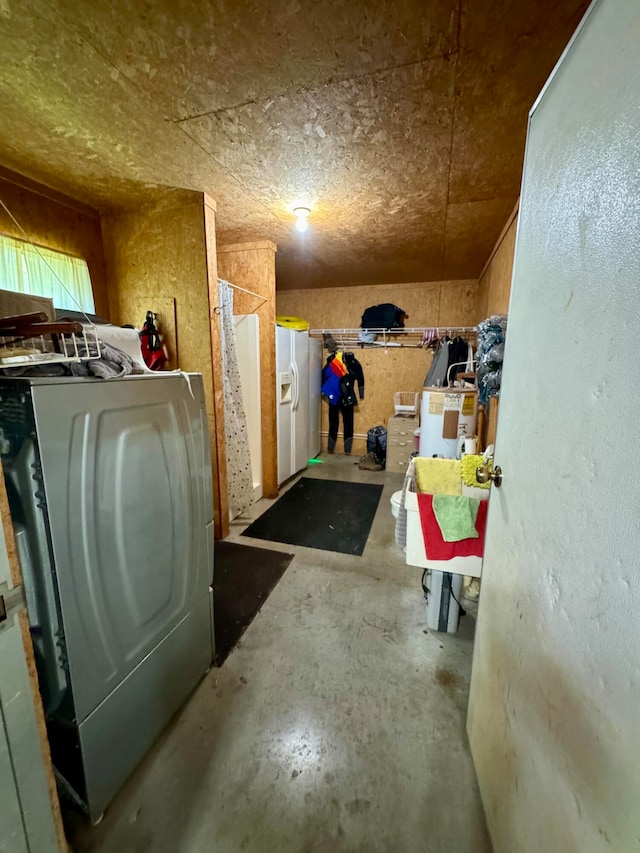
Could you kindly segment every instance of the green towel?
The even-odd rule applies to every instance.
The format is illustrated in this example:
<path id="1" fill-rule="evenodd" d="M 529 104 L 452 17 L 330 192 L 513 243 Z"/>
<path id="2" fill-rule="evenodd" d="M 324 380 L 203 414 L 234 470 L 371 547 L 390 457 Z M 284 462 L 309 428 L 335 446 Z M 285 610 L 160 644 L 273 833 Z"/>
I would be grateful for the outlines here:
<path id="1" fill-rule="evenodd" d="M 462 496 L 455 496 L 438 494 L 433 496 L 433 511 L 445 542 L 455 542 L 479 537 L 475 524 L 479 506 L 479 499 Z"/>

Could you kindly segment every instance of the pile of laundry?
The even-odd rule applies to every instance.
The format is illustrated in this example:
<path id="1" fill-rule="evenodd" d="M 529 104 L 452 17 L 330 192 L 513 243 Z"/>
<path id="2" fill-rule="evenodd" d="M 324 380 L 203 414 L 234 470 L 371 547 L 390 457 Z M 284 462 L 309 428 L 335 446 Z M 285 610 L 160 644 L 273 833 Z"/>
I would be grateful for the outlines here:
<path id="1" fill-rule="evenodd" d="M 82 339 L 78 341 L 78 356 L 89 360 L 79 362 L 57 363 L 48 364 L 44 363 L 5 368 L 1 371 L 5 376 L 14 377 L 49 377 L 62 376 L 95 377 L 105 379 L 120 378 L 127 375 L 141 374 L 145 371 L 134 361 L 128 353 L 104 341 L 100 341 L 99 348 L 97 342 Z"/>
<path id="2" fill-rule="evenodd" d="M 482 322 L 477 326 L 478 336 L 477 360 L 478 364 L 478 395 L 480 404 L 487 406 L 490 397 L 498 397 L 500 392 L 507 323 L 507 314 L 495 314 Z"/>

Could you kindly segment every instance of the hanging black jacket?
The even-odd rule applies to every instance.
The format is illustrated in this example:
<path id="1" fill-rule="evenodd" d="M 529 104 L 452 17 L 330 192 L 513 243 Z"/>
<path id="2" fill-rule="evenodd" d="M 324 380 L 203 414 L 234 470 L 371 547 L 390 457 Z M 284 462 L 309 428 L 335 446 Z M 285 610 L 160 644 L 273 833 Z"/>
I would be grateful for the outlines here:
<path id="1" fill-rule="evenodd" d="M 449 353 L 447 377 L 452 384 L 456 379 L 458 373 L 465 372 L 466 364 L 468 356 L 468 346 L 466 341 L 461 337 L 457 335 L 454 339 L 449 349 Z M 454 367 L 451 365 L 457 365 Z"/>
<path id="2" fill-rule="evenodd" d="M 342 356 L 342 360 L 347 370 L 346 374 L 340 378 L 332 372 L 329 366 L 336 353 L 329 354 L 323 373 L 323 393 L 328 398 L 330 405 L 339 405 L 349 407 L 357 405 L 357 398 L 354 386 L 357 382 L 360 400 L 364 399 L 364 373 L 360 363 L 351 352 L 344 352 Z M 339 396 L 337 392 L 339 387 Z"/>
<path id="3" fill-rule="evenodd" d="M 356 382 L 358 386 L 359 397 L 362 401 L 364 398 L 364 376 L 363 369 L 360 363 L 351 352 L 345 352 L 343 356 L 343 360 L 348 372 L 345 376 L 341 378 L 341 385 L 342 395 L 341 404 L 348 406 L 357 404 L 354 386 Z"/>

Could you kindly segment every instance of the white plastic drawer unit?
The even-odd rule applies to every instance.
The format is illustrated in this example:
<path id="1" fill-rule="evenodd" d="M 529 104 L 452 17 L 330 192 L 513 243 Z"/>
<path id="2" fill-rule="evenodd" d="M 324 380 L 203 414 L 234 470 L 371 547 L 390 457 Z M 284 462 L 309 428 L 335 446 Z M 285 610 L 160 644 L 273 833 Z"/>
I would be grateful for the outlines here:
<path id="1" fill-rule="evenodd" d="M 388 436 L 401 437 L 409 437 L 413 442 L 414 431 L 419 427 L 419 419 L 416 417 L 406 417 L 397 416 L 388 418 Z"/>
<path id="2" fill-rule="evenodd" d="M 104 381 L 74 378 L 0 381 L 0 411 L 4 465 L 52 751 L 57 775 L 96 818 L 104 809 L 156 737 L 210 665 L 213 657 L 209 589 L 212 579 L 212 482 L 207 422 L 201 377 L 175 374 Z"/>
<path id="3" fill-rule="evenodd" d="M 407 469 L 411 455 L 415 448 L 415 438 L 414 433 L 419 424 L 418 417 L 410 417 L 396 416 L 388 418 L 387 445 L 386 470 L 390 472 L 403 473 Z"/>

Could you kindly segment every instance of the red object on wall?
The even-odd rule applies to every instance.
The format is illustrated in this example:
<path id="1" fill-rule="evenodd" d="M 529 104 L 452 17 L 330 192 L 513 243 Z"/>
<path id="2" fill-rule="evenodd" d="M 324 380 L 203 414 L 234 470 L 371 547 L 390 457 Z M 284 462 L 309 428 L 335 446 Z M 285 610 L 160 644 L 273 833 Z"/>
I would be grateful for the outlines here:
<path id="1" fill-rule="evenodd" d="M 152 370 L 161 370 L 167 361 L 167 355 L 158 329 L 155 323 L 156 316 L 152 311 L 147 311 L 146 318 L 142 331 L 140 333 L 140 341 L 143 358 L 148 367 Z"/>

